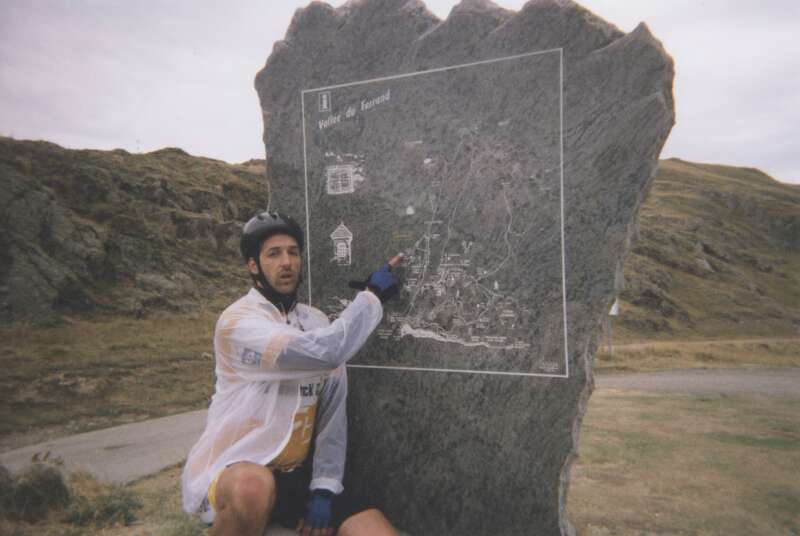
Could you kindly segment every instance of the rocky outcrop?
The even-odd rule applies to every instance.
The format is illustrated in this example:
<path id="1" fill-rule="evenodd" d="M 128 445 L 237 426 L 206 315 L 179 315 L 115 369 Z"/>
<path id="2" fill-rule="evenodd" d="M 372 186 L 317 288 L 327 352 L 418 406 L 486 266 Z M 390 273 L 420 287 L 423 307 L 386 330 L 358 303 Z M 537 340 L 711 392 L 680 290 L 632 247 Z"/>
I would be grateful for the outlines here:
<path id="1" fill-rule="evenodd" d="M 657 157 L 673 123 L 672 61 L 644 24 L 626 35 L 570 0 L 533 0 L 514 13 L 484 0 L 465 0 L 442 22 L 416 0 L 360 0 L 335 9 L 319 1 L 297 11 L 284 40 L 278 43 L 255 81 L 262 107 L 267 165 L 274 205 L 294 214 L 310 214 L 310 250 L 328 252 L 311 261 L 311 280 L 328 292 L 316 293 L 315 304 L 347 282 L 342 265 L 358 272 L 399 246 L 409 253 L 403 307 L 387 308 L 386 322 L 358 362 L 384 368 L 351 368 L 349 478 L 354 492 L 382 504 L 390 517 L 411 534 L 572 534 L 565 511 L 570 465 L 577 449 L 578 429 L 592 385 L 591 369 L 599 323 L 622 284 L 622 264 L 632 244 L 637 213 L 653 179 Z M 515 69 L 453 70 L 448 67 L 535 53 L 536 59 Z M 463 251 L 419 247 L 444 237 L 457 236 Z M 330 236 L 342 215 L 349 216 L 351 233 Z M 505 256 L 495 272 L 475 263 Z M 655 292 L 648 297 L 680 312 Z M 446 233 L 431 228 L 446 219 Z M 469 317 L 476 308 L 493 313 Z M 473 304 L 469 296 L 491 296 Z M 411 302 L 423 310 L 416 317 Z M 566 338 L 562 313 L 568 318 Z"/>
<path id="2" fill-rule="evenodd" d="M 0 138 L 0 280 L 0 322 L 26 321 L 50 322 L 65 314 L 122 314 L 141 315 L 157 309 L 176 310 L 192 308 L 220 292 L 215 286 L 230 276 L 237 280 L 230 261 L 237 257 L 241 221 L 256 210 L 262 174 L 220 162 L 193 157 L 178 149 L 166 149 L 145 155 L 132 155 L 123 151 L 70 151 L 45 142 L 31 142 Z"/>

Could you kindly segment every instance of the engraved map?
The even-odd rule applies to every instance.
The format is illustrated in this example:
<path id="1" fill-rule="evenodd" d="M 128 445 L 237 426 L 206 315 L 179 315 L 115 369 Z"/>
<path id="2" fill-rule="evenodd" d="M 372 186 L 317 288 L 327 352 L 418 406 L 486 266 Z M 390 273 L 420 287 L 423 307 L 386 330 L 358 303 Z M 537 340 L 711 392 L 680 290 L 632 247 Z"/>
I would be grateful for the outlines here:
<path id="1" fill-rule="evenodd" d="M 354 295 L 347 282 L 362 279 L 399 252 L 405 257 L 397 271 L 403 285 L 399 296 L 387 304 L 377 335 L 354 362 L 363 366 L 519 373 L 566 376 L 566 328 L 562 213 L 562 144 L 563 84 L 561 50 L 553 50 L 307 90 L 302 92 L 306 203 L 309 242 L 307 275 L 310 302 L 334 319 Z"/>

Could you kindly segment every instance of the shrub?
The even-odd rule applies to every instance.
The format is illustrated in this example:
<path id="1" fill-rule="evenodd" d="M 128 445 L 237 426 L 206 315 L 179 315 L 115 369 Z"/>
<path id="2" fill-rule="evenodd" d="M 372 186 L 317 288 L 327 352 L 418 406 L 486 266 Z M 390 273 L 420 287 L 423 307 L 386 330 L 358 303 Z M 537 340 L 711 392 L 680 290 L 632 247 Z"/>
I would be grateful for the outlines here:
<path id="1" fill-rule="evenodd" d="M 66 506 L 70 500 L 70 492 L 60 471 L 51 465 L 37 463 L 27 467 L 18 475 L 14 478 L 4 467 L 0 472 L 0 500 L 2 504 L 3 517 L 10 519 L 31 522 L 43 520 L 52 510 Z"/>
<path id="2" fill-rule="evenodd" d="M 12 505 L 14 488 L 15 481 L 9 470 L 4 466 L 0 465 L 0 518 L 7 518 Z"/>
<path id="3" fill-rule="evenodd" d="M 144 505 L 135 493 L 121 486 L 116 486 L 104 492 L 99 493 L 95 496 L 91 497 L 80 495 L 75 498 L 66 514 L 66 521 L 81 526 L 92 524 L 96 526 L 109 526 L 118 524 L 131 525 L 136 519 L 136 512 Z"/>

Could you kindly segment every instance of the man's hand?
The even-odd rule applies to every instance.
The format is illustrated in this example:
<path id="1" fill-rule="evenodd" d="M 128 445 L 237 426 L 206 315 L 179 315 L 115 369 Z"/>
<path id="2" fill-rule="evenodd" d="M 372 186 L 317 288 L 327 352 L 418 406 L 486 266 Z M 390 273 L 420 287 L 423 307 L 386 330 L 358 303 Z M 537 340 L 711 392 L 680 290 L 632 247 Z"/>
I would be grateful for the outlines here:
<path id="1" fill-rule="evenodd" d="M 378 296 L 382 303 L 384 303 L 399 291 L 399 286 L 397 278 L 391 272 L 392 268 L 398 266 L 402 261 L 404 255 L 400 254 L 391 259 L 390 261 L 378 270 L 374 272 L 364 281 L 351 281 L 349 287 L 359 289 L 368 289 Z"/>
<path id="2" fill-rule="evenodd" d="M 398 279 L 391 272 L 391 267 L 388 263 L 381 268 L 370 275 L 366 283 L 366 287 L 378 296 L 383 304 L 399 291 Z"/>
<path id="3" fill-rule="evenodd" d="M 302 536 L 333 536 L 335 529 L 331 526 L 332 512 L 332 491 L 321 489 L 319 490 L 314 490 L 311 498 L 307 504 L 307 512 L 305 520 L 300 520 L 297 531 Z"/>

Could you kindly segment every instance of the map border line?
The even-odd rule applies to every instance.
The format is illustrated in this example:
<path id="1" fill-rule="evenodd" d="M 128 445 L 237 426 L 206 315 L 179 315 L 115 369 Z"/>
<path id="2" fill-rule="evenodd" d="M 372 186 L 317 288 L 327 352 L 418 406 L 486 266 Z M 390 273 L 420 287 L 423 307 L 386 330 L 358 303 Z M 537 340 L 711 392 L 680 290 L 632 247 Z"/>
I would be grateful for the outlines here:
<path id="1" fill-rule="evenodd" d="M 309 198 L 308 193 L 307 154 L 305 120 L 304 94 L 301 93 L 302 138 L 303 152 L 304 180 L 305 211 L 306 229 L 307 238 L 305 246 L 307 261 L 307 269 L 306 273 L 307 281 L 306 290 L 307 288 L 308 304 L 312 305 L 311 252 L 310 227 Z"/>
<path id="2" fill-rule="evenodd" d="M 491 59 L 435 68 L 407 73 L 357 81 L 313 88 L 301 90 L 301 96 L 307 93 L 360 85 L 416 76 L 475 66 L 523 58 L 538 55 L 556 52 L 560 52 L 560 57 L 563 57 L 563 48 L 559 47 L 540 51 L 531 52 Z"/>
<path id="3" fill-rule="evenodd" d="M 563 97 L 564 65 L 563 56 L 563 48 L 559 48 L 559 80 L 560 92 L 559 96 L 560 146 L 560 213 L 561 235 L 562 287 L 563 332 L 564 336 L 565 370 L 565 377 L 569 378 L 568 324 L 567 319 L 566 282 L 565 230 L 564 191 L 564 127 L 563 110 L 564 106 Z"/>
<path id="4" fill-rule="evenodd" d="M 437 68 L 326 86 L 304 89 L 300 91 L 302 127 L 306 232 L 310 233 L 310 220 L 308 186 L 308 175 L 305 106 L 305 94 L 310 93 L 399 79 L 500 62 L 557 52 L 559 57 L 559 128 L 560 172 L 560 216 L 562 284 L 562 302 L 565 374 L 561 375 L 544 373 L 532 373 L 489 370 L 453 369 L 442 368 L 347 364 L 351 368 L 378 369 L 476 374 L 554 378 L 569 379 L 569 363 L 568 330 L 566 292 L 566 271 L 564 205 L 564 66 L 563 47 L 555 48 Z M 308 305 L 312 306 L 311 263 L 311 247 L 310 240 L 306 240 L 307 268 L 307 285 Z"/>
<path id="5" fill-rule="evenodd" d="M 568 378 L 568 375 L 562 375 L 543 373 L 532 373 L 486 370 L 457 369 L 421 367 L 386 366 L 382 365 L 372 365 L 346 364 L 347 368 L 382 369 L 415 371 L 434 372 L 449 372 L 473 374 L 482 374 L 512 376 L 526 376 L 556 378 Z"/>

